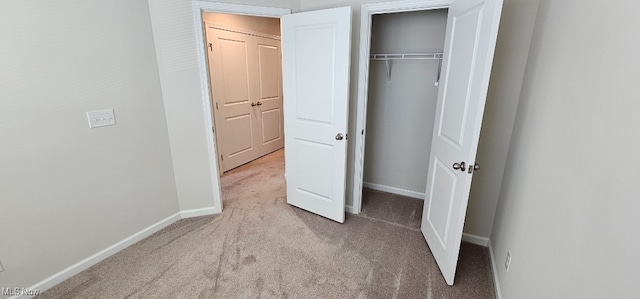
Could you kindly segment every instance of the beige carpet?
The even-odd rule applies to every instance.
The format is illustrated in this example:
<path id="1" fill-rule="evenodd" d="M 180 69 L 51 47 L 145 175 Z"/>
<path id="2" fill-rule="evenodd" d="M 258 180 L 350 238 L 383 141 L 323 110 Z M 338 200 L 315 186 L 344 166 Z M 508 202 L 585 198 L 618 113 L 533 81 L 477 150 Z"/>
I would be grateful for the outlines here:
<path id="1" fill-rule="evenodd" d="M 419 230 L 422 201 L 370 190 L 365 190 L 364 211 L 360 216 L 348 215 L 345 224 L 340 224 L 287 205 L 285 197 L 283 152 L 279 151 L 226 173 L 223 177 L 224 211 L 221 215 L 182 220 L 77 275 L 42 294 L 39 298 L 493 298 L 494 294 L 487 249 L 463 242 L 455 285 L 450 287 L 446 285 Z"/>

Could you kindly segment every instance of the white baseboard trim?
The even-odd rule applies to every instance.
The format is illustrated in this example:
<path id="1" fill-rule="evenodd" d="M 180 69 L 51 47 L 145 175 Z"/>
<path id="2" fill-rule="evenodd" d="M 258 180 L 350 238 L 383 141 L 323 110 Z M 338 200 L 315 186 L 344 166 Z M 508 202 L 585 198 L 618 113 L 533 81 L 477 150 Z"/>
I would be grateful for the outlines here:
<path id="1" fill-rule="evenodd" d="M 482 246 L 484 247 L 488 247 L 489 243 L 489 239 L 487 238 L 465 233 L 463 233 L 462 240 L 466 242 Z"/>
<path id="2" fill-rule="evenodd" d="M 493 248 L 490 241 L 489 241 L 488 245 L 492 271 L 493 275 L 494 286 L 496 298 L 498 299 L 502 299 L 501 288 L 500 286 L 497 267 L 498 263 L 497 264 L 496 259 Z"/>
<path id="3" fill-rule="evenodd" d="M 351 214 L 355 214 L 355 211 L 353 206 L 349 205 L 345 205 L 345 210 L 346 212 Z"/>
<path id="4" fill-rule="evenodd" d="M 397 188 L 394 187 L 377 184 L 367 182 L 363 182 L 363 187 L 369 188 L 374 190 L 386 192 L 405 196 L 424 200 L 425 198 L 425 193 L 416 192 L 414 191 Z"/>
<path id="5" fill-rule="evenodd" d="M 53 275 L 33 285 L 28 289 L 37 289 L 43 292 L 71 277 L 85 270 L 107 258 L 164 228 L 181 219 L 181 213 L 176 213 L 134 234 L 111 246 Z M 19 298 L 14 296 L 9 298 Z"/>
<path id="6" fill-rule="evenodd" d="M 218 213 L 217 209 L 214 207 L 208 207 L 210 208 L 205 208 L 197 209 L 182 211 L 180 213 L 181 218 L 183 219 L 196 217 L 203 216 L 213 215 Z"/>

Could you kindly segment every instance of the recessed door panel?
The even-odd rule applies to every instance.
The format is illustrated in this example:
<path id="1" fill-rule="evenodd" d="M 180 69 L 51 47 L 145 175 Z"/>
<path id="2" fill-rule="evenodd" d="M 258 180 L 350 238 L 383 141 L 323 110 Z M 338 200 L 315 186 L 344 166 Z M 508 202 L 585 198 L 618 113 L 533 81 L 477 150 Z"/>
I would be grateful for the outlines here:
<path id="1" fill-rule="evenodd" d="M 248 70 L 248 60 L 247 45 L 245 41 L 232 40 L 224 39 L 220 39 L 220 55 L 224 58 L 221 59 L 222 65 L 222 72 L 224 88 L 224 104 L 227 105 L 246 103 L 249 101 L 249 86 L 250 84 Z"/>
<path id="2" fill-rule="evenodd" d="M 457 174 L 450 170 L 449 167 L 442 162 L 436 159 L 436 166 L 432 168 L 431 183 L 434 187 L 428 195 L 427 202 L 430 206 L 427 209 L 429 213 L 422 216 L 427 218 L 426 219 L 431 227 L 436 233 L 436 235 L 442 246 L 446 248 L 447 242 L 448 231 L 450 224 L 452 208 L 452 197 L 456 186 Z M 449 200 L 431 200 L 435 198 L 449 198 Z"/>
<path id="3" fill-rule="evenodd" d="M 331 124 L 333 121 L 333 102 L 334 98 L 332 85 L 326 86 L 317 82 L 330 82 L 334 80 L 334 52 L 325 50 L 334 47 L 335 39 L 335 25 L 328 24 L 319 26 L 315 25 L 307 26 L 300 26 L 296 28 L 295 50 L 298 54 L 295 72 L 300 75 L 297 79 L 297 83 L 296 98 L 298 102 L 297 107 L 297 117 L 298 119 Z M 312 63 L 316 61 L 323 61 L 328 62 L 323 64 Z"/>
<path id="4" fill-rule="evenodd" d="M 471 79 L 475 70 L 475 63 L 478 44 L 478 38 L 456 38 L 457 35 L 465 37 L 477 37 L 479 34 L 481 17 L 484 5 L 478 5 L 471 8 L 459 15 L 452 17 L 452 25 L 451 38 L 452 42 L 449 46 L 449 53 L 450 57 L 448 67 L 449 71 L 444 82 L 449 82 L 447 78 L 455 78 L 455 80 L 467 83 L 453 88 L 444 88 L 447 94 L 443 99 L 439 128 L 439 135 L 451 142 L 459 147 L 463 145 L 466 122 L 464 121 L 469 110 L 469 106 L 472 95 L 471 90 L 473 82 Z"/>
<path id="5" fill-rule="evenodd" d="M 282 138 L 281 131 L 282 125 L 281 121 L 282 117 L 282 113 L 280 109 L 276 108 L 268 111 L 263 111 L 261 119 L 262 121 L 262 143 L 264 144 L 277 141 Z"/>
<path id="6" fill-rule="evenodd" d="M 279 47 L 270 45 L 259 44 L 258 46 L 260 74 L 260 90 L 261 100 L 264 101 L 272 99 L 279 99 L 281 94 L 281 85 L 280 74 L 281 64 Z"/>
<path id="7" fill-rule="evenodd" d="M 303 171 L 299 172 L 296 189 L 308 195 L 324 201 L 331 202 L 332 172 L 332 164 L 325 161 L 333 161 L 333 146 L 305 140 L 298 139 L 296 152 L 297 156 L 296 162 L 300 169 L 314 169 L 316 172 L 307 172 Z"/>
<path id="8" fill-rule="evenodd" d="M 233 158 L 233 157 L 253 149 L 252 122 L 251 114 L 245 114 L 228 118 L 225 121 L 227 130 L 232 133 L 227 136 L 226 142 L 227 142 L 226 146 L 229 158 Z"/>

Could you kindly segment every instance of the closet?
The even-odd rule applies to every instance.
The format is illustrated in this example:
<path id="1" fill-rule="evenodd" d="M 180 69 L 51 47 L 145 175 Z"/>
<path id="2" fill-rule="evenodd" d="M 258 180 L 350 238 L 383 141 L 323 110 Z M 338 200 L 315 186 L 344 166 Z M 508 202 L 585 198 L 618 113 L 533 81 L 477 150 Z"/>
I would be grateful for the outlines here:
<path id="1" fill-rule="evenodd" d="M 228 14 L 204 13 L 203 18 L 206 36 L 212 93 L 212 111 L 215 127 L 220 171 L 224 172 L 284 147 L 283 129 L 281 45 L 279 19 Z"/>
<path id="2" fill-rule="evenodd" d="M 424 199 L 439 83 L 439 79 L 447 20 L 447 9 L 419 11 L 372 15 L 368 97 L 366 112 L 366 131 L 364 165 L 363 186 L 368 188 L 406 196 Z"/>

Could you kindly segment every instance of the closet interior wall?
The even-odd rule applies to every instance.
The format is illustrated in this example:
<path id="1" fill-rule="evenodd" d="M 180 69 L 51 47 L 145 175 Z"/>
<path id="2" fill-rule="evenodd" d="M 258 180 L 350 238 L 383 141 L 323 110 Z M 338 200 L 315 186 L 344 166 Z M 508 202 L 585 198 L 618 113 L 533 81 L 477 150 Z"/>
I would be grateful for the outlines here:
<path id="1" fill-rule="evenodd" d="M 368 94 L 364 174 L 364 186 L 389 192 L 424 198 L 438 89 L 434 83 L 437 81 L 439 60 L 407 60 L 390 60 L 390 78 L 384 61 L 370 61 L 369 87 Z M 447 9 L 434 10 L 375 15 L 372 21 L 371 54 L 388 53 L 443 53 L 447 16 Z"/>

